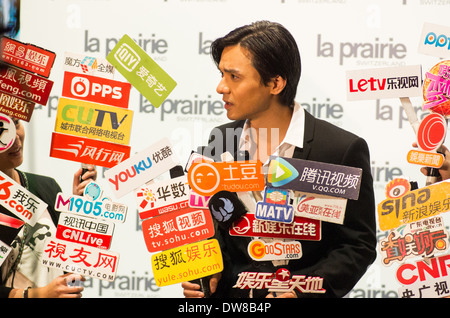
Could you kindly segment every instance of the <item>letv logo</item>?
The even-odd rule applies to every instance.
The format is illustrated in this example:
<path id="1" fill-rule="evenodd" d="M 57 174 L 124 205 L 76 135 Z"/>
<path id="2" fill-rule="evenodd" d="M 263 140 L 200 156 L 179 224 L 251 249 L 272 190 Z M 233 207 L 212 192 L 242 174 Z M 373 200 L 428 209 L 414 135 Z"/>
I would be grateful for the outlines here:
<path id="1" fill-rule="evenodd" d="M 284 185 L 290 182 L 299 176 L 298 171 L 288 162 L 281 157 L 277 157 L 271 161 L 269 165 L 268 182 L 272 184 L 275 187 L 279 187 Z"/>

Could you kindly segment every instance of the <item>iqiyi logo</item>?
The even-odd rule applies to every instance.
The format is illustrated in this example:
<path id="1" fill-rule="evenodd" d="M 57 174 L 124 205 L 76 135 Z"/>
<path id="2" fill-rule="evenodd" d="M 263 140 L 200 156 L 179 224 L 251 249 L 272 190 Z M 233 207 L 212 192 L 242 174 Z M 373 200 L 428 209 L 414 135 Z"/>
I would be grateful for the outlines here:
<path id="1" fill-rule="evenodd" d="M 277 157 L 271 161 L 269 165 L 268 178 L 268 182 L 272 184 L 273 187 L 279 187 L 284 185 L 290 182 L 299 176 L 298 171 L 288 162 L 281 157 Z"/>
<path id="2" fill-rule="evenodd" d="M 138 54 L 127 44 L 123 43 L 115 53 L 114 56 L 118 63 L 120 63 L 126 70 L 130 72 L 134 70 L 140 62 L 140 58 Z"/>

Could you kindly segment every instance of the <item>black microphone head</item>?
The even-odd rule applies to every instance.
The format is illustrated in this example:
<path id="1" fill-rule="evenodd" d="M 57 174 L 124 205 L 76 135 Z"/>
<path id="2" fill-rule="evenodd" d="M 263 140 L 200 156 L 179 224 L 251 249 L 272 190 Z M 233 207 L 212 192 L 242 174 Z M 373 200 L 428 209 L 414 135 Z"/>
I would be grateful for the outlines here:
<path id="1" fill-rule="evenodd" d="M 181 165 L 177 165 L 169 170 L 171 179 L 173 179 L 184 175 L 184 170 L 182 166 Z"/>
<path id="2" fill-rule="evenodd" d="M 236 193 L 227 191 L 219 191 L 210 198 L 208 206 L 211 214 L 217 222 L 219 226 L 224 229 L 228 229 L 232 224 L 235 221 L 248 212 L 247 211 L 246 207 L 238 197 Z"/>

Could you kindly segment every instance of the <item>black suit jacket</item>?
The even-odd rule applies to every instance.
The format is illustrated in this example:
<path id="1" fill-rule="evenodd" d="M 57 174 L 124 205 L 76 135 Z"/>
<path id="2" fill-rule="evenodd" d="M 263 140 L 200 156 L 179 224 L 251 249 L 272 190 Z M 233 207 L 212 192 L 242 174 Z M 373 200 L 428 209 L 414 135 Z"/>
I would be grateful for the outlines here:
<path id="1" fill-rule="evenodd" d="M 324 279 L 325 294 L 296 294 L 300 297 L 343 297 L 349 292 L 365 273 L 368 267 L 376 259 L 376 233 L 375 204 L 368 146 L 362 138 L 322 120 L 315 118 L 305 110 L 305 121 L 304 144 L 302 149 L 296 147 L 293 157 L 303 159 L 362 168 L 363 172 L 362 176 L 360 192 L 358 200 L 348 200 L 344 221 L 343 225 L 326 222 L 322 222 L 322 239 L 318 241 L 300 241 L 302 245 L 303 256 L 296 260 L 290 260 L 288 265 L 280 267 L 286 268 L 294 275 L 319 276 Z M 215 297 L 248 297 L 250 291 L 233 288 L 240 272 L 274 272 L 278 269 L 270 262 L 253 261 L 248 254 L 247 247 L 252 238 L 231 236 L 225 231 L 217 228 L 216 235 L 220 242 L 224 261 L 224 268 Z M 214 128 L 211 133 L 209 143 L 205 150 L 204 154 L 211 156 L 219 161 L 220 154 L 226 151 L 236 155 L 238 144 L 244 121 L 236 121 Z M 254 297 L 263 297 L 267 295 L 267 291 L 254 290 Z"/>

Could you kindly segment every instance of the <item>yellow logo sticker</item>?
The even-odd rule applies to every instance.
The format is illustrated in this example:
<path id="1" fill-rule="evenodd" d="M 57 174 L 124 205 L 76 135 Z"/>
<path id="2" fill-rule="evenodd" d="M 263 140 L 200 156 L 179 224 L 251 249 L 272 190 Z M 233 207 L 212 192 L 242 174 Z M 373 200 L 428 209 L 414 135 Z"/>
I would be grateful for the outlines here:
<path id="1" fill-rule="evenodd" d="M 64 98 L 60 98 L 59 101 L 55 126 L 55 131 L 66 134 L 111 142 L 119 144 L 128 145 L 130 137 L 133 112 L 132 110 L 99 104 L 78 100 Z"/>
<path id="2" fill-rule="evenodd" d="M 210 239 L 182 246 L 164 251 L 157 254 L 153 254 L 151 259 L 153 272 L 156 283 L 159 287 L 170 285 L 192 280 L 199 278 L 208 276 L 223 271 L 223 263 L 221 251 L 217 239 Z"/>
<path id="3" fill-rule="evenodd" d="M 389 198 L 378 204 L 378 213 L 380 229 L 384 231 L 398 227 L 402 225 L 440 214 L 444 212 L 450 211 L 450 181 L 444 181 L 411 191 L 410 191 L 399 197 L 395 198 Z"/>

